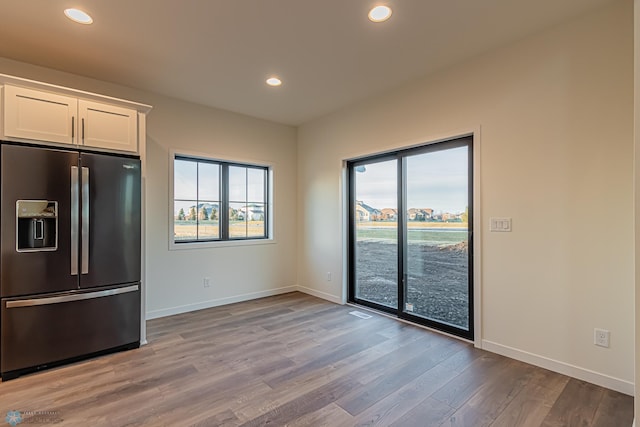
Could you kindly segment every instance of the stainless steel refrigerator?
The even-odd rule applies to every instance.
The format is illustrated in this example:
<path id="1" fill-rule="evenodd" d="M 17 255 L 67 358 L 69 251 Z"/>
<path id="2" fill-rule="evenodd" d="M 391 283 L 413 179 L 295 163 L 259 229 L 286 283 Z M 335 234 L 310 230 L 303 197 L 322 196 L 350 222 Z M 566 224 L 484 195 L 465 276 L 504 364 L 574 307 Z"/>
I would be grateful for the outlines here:
<path id="1" fill-rule="evenodd" d="M 140 338 L 141 212 L 141 181 L 140 160 L 134 157 L 24 145 L 2 142 L 0 150 L 0 374 L 4 380 L 32 371 L 105 352 L 138 347 Z"/>

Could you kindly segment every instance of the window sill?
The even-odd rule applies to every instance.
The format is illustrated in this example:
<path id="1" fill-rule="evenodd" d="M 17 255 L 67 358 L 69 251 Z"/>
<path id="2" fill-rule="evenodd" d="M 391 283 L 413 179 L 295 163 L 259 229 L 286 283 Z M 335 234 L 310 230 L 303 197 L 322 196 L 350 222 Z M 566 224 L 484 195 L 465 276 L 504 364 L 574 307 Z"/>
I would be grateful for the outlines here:
<path id="1" fill-rule="evenodd" d="M 219 248 L 243 246 L 254 246 L 275 244 L 277 243 L 275 239 L 258 239 L 254 240 L 240 240 L 218 241 L 197 242 L 181 243 L 170 242 L 169 246 L 169 250 L 183 250 L 204 249 Z"/>

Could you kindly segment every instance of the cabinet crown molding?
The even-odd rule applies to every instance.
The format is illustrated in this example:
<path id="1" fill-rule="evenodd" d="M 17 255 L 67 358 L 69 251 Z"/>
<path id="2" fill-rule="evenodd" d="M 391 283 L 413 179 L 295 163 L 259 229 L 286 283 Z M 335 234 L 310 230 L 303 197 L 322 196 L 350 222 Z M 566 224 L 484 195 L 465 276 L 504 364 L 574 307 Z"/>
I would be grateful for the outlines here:
<path id="1" fill-rule="evenodd" d="M 127 100 L 94 93 L 57 85 L 4 74 L 0 74 L 0 85 L 8 84 L 18 86 L 50 92 L 56 94 L 60 94 L 102 102 L 133 109 L 143 114 L 148 114 L 153 107 L 149 105 L 137 102 Z"/>

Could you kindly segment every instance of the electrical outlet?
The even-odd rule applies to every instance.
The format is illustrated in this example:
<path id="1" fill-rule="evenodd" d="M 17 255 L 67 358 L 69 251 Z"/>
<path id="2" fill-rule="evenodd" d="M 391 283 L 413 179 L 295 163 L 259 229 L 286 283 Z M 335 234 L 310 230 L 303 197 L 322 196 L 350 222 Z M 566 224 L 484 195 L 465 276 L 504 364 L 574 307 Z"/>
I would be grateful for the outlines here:
<path id="1" fill-rule="evenodd" d="M 332 276 L 331 272 L 327 272 L 327 281 L 331 281 L 332 280 Z"/>
<path id="2" fill-rule="evenodd" d="M 210 278 L 208 277 L 204 277 L 203 282 L 204 287 L 206 288 L 210 287 Z"/>
<path id="3" fill-rule="evenodd" d="M 608 348 L 610 344 L 610 332 L 607 330 L 595 328 L 594 331 L 594 343 L 595 345 L 603 347 Z"/>

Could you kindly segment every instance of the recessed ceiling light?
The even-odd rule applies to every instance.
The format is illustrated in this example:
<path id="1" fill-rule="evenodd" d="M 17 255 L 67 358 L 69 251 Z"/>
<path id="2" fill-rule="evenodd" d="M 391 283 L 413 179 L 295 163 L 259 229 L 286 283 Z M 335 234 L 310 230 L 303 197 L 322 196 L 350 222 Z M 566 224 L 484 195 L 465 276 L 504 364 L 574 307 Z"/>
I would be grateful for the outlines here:
<path id="1" fill-rule="evenodd" d="M 381 22 L 385 21 L 391 17 L 392 11 L 388 6 L 381 5 L 375 7 L 371 9 L 368 15 L 369 19 L 373 22 Z"/>
<path id="2" fill-rule="evenodd" d="M 271 86 L 279 86 L 283 83 L 282 82 L 279 78 L 275 77 L 271 77 L 266 80 L 266 83 Z"/>
<path id="3" fill-rule="evenodd" d="M 85 12 L 78 9 L 70 8 L 64 10 L 64 13 L 67 17 L 75 22 L 82 24 L 89 24 L 93 23 L 93 19 Z"/>

